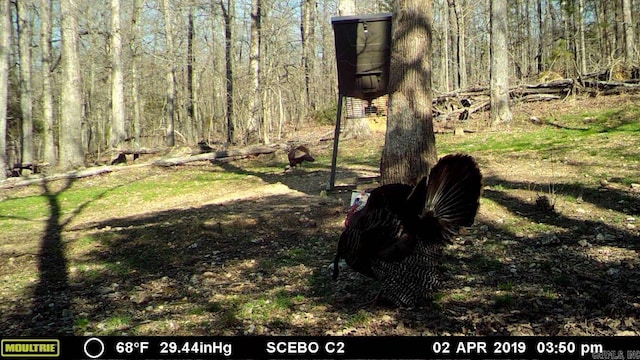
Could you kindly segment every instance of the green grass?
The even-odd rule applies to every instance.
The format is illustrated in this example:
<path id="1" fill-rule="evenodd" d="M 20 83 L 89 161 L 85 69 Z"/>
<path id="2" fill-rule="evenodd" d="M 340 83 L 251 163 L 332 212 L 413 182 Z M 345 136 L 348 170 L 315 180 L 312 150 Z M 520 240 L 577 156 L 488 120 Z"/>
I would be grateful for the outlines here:
<path id="1" fill-rule="evenodd" d="M 250 300 L 239 306 L 238 318 L 260 323 L 268 322 L 274 318 L 277 318 L 281 320 L 287 319 L 290 315 L 293 304 L 293 302 L 290 294 L 283 292 L 278 292 L 273 296 L 266 296 Z"/>
<path id="2" fill-rule="evenodd" d="M 599 112 L 587 112 L 579 114 L 565 114 L 553 119 L 546 119 L 567 128 L 559 128 L 551 126 L 546 126 L 491 133 L 485 133 L 473 134 L 460 138 L 449 135 L 439 136 L 437 140 L 439 153 L 462 152 L 476 153 L 481 152 L 490 152 L 494 155 L 514 155 L 520 153 L 532 153 L 541 159 L 559 159 L 571 153 L 577 148 L 587 150 L 589 155 L 610 160 L 624 158 L 628 161 L 640 161 L 640 151 L 629 146 L 629 142 L 634 143 L 640 133 L 640 107 L 628 105 L 621 109 L 606 110 Z M 584 121 L 586 117 L 594 119 L 585 125 Z M 611 145 L 620 143 L 617 147 Z"/>
<path id="3" fill-rule="evenodd" d="M 14 218 L 17 219 L 28 220 L 41 218 L 48 215 L 47 201 L 45 197 L 37 195 L 39 196 L 30 196 L 18 198 L 11 198 L 0 201 L 0 224 L 6 220 Z"/>
<path id="4" fill-rule="evenodd" d="M 138 326 L 152 334 L 176 331 L 169 322 L 183 324 L 177 331 L 187 331 L 237 334 L 253 323 L 275 333 L 290 331 L 299 314 L 313 313 L 309 328 L 320 332 L 326 324 L 335 324 L 335 312 L 343 319 L 336 327 L 374 328 L 381 312 L 362 310 L 336 302 L 336 286 L 344 286 L 344 293 L 372 295 L 379 285 L 363 277 L 334 284 L 326 267 L 333 257 L 336 240 L 342 227 L 340 207 L 321 209 L 317 228 L 274 229 L 268 208 L 257 207 L 269 221 L 241 222 L 252 200 L 212 206 L 207 203 L 235 191 L 245 191 L 278 181 L 289 186 L 292 179 L 319 183 L 326 180 L 301 174 L 282 175 L 285 163 L 280 160 L 254 160 L 222 166 L 135 169 L 77 181 L 57 194 L 62 182 L 52 183 L 50 195 L 58 202 L 70 284 L 75 290 L 86 284 L 101 286 L 119 285 L 117 292 L 130 293 L 147 281 L 167 275 L 176 281 L 178 288 L 168 290 L 166 298 L 150 300 L 154 311 L 160 303 L 167 308 L 145 328 L 139 321 L 147 305 L 139 306 L 129 301 L 113 304 L 107 310 L 85 311 L 104 300 L 100 292 L 83 305 L 81 295 L 73 300 L 75 333 L 133 334 Z M 434 309 L 447 308 L 452 300 L 460 307 L 477 302 L 491 310 L 523 308 L 523 293 L 554 300 L 564 295 L 562 289 L 576 283 L 573 275 L 556 271 L 558 260 L 546 260 L 534 251 L 526 260 L 510 256 L 521 247 L 553 252 L 553 247 L 535 247 L 535 242 L 556 234 L 561 242 L 570 237 L 569 231 L 615 234 L 614 230 L 585 229 L 545 220 L 535 207 L 535 193 L 548 194 L 545 181 L 534 177 L 535 189 L 517 182 L 499 181 L 511 171 L 500 169 L 515 163 L 539 162 L 540 166 L 567 161 L 566 167 L 577 171 L 555 185 L 559 211 L 548 216 L 573 215 L 576 207 L 586 208 L 575 222 L 585 219 L 608 226 L 626 225 L 628 215 L 617 207 L 630 207 L 631 196 L 609 208 L 592 199 L 613 195 L 598 190 L 598 180 L 604 178 L 617 185 L 638 182 L 640 107 L 628 106 L 619 109 L 564 115 L 549 120 L 572 129 L 515 124 L 512 129 L 499 132 L 483 131 L 462 136 L 437 135 L 438 153 L 467 152 L 477 156 L 483 167 L 495 169 L 496 177 L 481 200 L 482 215 L 477 224 L 488 225 L 488 231 L 473 226 L 468 237 L 478 236 L 482 252 L 460 251 L 450 255 L 455 259 L 443 265 L 452 275 L 468 275 L 461 288 L 446 288 L 432 297 Z M 43 231 L 50 216 L 49 200 L 38 185 L 7 192 L 0 204 L 0 249 L 22 265 L 5 264 L 1 281 L 7 293 L 4 299 L 17 299 L 28 306 L 39 277 L 37 259 Z M 342 151 L 339 162 L 345 166 L 378 168 L 381 147 L 357 145 L 363 151 Z M 532 291 L 517 279 L 523 275 L 506 273 L 514 258 L 523 270 L 542 274 L 545 282 Z M 255 231 L 264 230 L 265 243 L 277 240 L 279 245 L 249 254 L 234 252 L 254 239 Z M 233 275 L 230 279 L 216 279 L 214 285 L 189 282 L 192 276 L 211 271 L 217 276 L 221 268 Z M 325 147 L 315 155 L 318 161 L 303 168 L 327 171 L 332 150 Z M 487 287 L 486 299 L 478 299 L 477 278 Z M 256 266 L 238 266 L 243 255 L 254 257 Z M 267 206 L 288 206 L 288 199 Z M 345 150 L 355 146 L 356 141 L 346 143 Z M 317 199 L 309 200 L 315 213 Z M 589 217 L 600 209 L 601 218 Z M 190 243 L 198 243 L 200 247 L 191 249 Z M 584 124 L 585 116 L 595 120 Z M 575 245 L 567 241 L 569 252 Z M 12 310 L 7 304 L 1 311 Z M 470 291 L 456 290 L 468 286 Z M 262 244 L 250 244 L 252 249 Z"/>
<path id="5" fill-rule="evenodd" d="M 74 319 L 74 327 L 76 332 L 80 334 L 84 333 L 87 330 L 90 323 L 89 319 L 85 317 L 78 317 Z"/>
<path id="6" fill-rule="evenodd" d="M 494 155 L 514 156 L 521 154 L 538 159 L 556 161 L 565 157 L 573 158 L 576 147 L 586 150 L 589 155 L 603 161 L 624 159 L 629 162 L 640 161 L 640 150 L 631 149 L 629 144 L 635 142 L 640 130 L 640 107 L 629 105 L 617 109 L 583 112 L 576 114 L 562 114 L 545 120 L 567 127 L 563 129 L 550 126 L 546 126 L 522 129 L 515 128 L 511 131 L 472 134 L 461 139 L 450 135 L 438 135 L 436 142 L 439 155 L 455 152 L 466 152 L 470 153 L 489 152 Z M 365 146 L 356 151 L 341 151 L 339 155 L 341 163 L 379 167 L 381 149 L 374 146 Z M 320 166 L 329 162 L 328 155 L 318 155 L 319 162 L 308 166 Z M 622 178 L 621 182 L 628 184 L 638 179 Z M 584 123 L 585 117 L 593 119 L 589 124 Z M 603 152 L 602 147 L 607 147 Z"/>
<path id="7" fill-rule="evenodd" d="M 513 287 L 513 283 L 509 282 L 505 283 L 499 283 L 497 286 L 498 290 L 501 291 L 512 291 Z"/>
<path id="8" fill-rule="evenodd" d="M 121 330 L 130 326 L 132 322 L 131 316 L 127 315 L 113 315 L 106 319 L 101 323 L 103 330 L 107 333 L 112 333 Z"/>
<path id="9" fill-rule="evenodd" d="M 128 266 L 118 261 L 116 262 L 93 262 L 89 264 L 80 264 L 75 267 L 75 271 L 78 275 L 83 277 L 89 280 L 98 280 L 107 274 L 119 276 L 126 276 L 131 270 Z"/>
<path id="10" fill-rule="evenodd" d="M 513 298 L 511 293 L 505 293 L 507 294 L 502 294 L 494 295 L 493 300 L 494 300 L 496 309 L 506 309 L 510 308 L 513 304 Z"/>
<path id="11" fill-rule="evenodd" d="M 348 327 L 356 327 L 366 325 L 367 322 L 371 319 L 372 315 L 371 313 L 363 309 L 360 309 L 360 310 L 346 319 L 345 325 Z"/>
<path id="12" fill-rule="evenodd" d="M 100 212 L 107 208 L 118 206 L 125 208 L 131 204 L 155 202 L 172 198 L 179 198 L 186 195 L 202 193 L 203 187 L 210 186 L 218 187 L 217 183 L 224 183 L 220 187 L 230 186 L 237 183 L 246 186 L 257 183 L 259 179 L 249 181 L 246 174 L 231 172 L 217 172 L 183 171 L 185 172 L 167 172 L 132 181 L 120 180 L 116 178 L 111 181 L 103 181 L 92 186 L 88 186 L 74 182 L 62 191 L 51 190 L 47 193 L 10 198 L 0 201 L 0 233 L 11 231 L 16 221 L 32 221 L 36 219 L 44 219 L 50 216 L 49 202 L 46 196 L 51 196 L 58 204 L 60 208 L 60 216 L 74 216 L 84 213 Z"/>

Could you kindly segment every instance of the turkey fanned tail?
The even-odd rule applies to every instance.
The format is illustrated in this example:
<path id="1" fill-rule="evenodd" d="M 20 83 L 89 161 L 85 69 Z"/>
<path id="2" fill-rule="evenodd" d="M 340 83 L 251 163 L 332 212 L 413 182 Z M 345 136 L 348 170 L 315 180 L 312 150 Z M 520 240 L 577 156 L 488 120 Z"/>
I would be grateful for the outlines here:
<path id="1" fill-rule="evenodd" d="M 367 276 L 380 279 L 382 288 L 380 294 L 399 306 L 413 306 L 420 297 L 425 297 L 438 283 L 437 269 L 442 257 L 442 249 L 462 227 L 472 225 L 478 209 L 482 185 L 482 175 L 475 161 L 471 156 L 458 154 L 443 157 L 432 169 L 428 178 L 424 177 L 415 187 L 401 184 L 392 184 L 380 186 L 372 191 L 364 207 L 360 210 L 351 214 L 346 228 L 340 236 L 337 253 L 334 260 L 333 279 L 337 279 L 339 272 L 338 263 L 341 258 L 354 270 Z"/>
<path id="2" fill-rule="evenodd" d="M 424 225 L 421 229 L 422 240 L 429 242 L 450 243 L 453 236 L 458 233 L 461 227 L 473 225 L 479 205 L 479 200 L 482 188 L 482 176 L 476 162 L 471 156 L 458 154 L 445 156 L 432 168 L 427 185 L 425 207 L 421 216 Z"/>

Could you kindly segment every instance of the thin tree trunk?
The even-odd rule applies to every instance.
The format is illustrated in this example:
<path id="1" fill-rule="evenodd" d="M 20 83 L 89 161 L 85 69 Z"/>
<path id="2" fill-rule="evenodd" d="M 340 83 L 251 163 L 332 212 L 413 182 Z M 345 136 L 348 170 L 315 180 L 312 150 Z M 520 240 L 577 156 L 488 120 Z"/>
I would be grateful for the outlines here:
<path id="1" fill-rule="evenodd" d="M 538 43 L 536 59 L 537 61 L 537 68 L 538 74 L 544 71 L 543 62 L 543 53 L 544 35 L 545 29 L 544 31 L 542 4 L 542 0 L 537 0 L 538 29 Z"/>
<path id="2" fill-rule="evenodd" d="M 112 117 L 110 147 L 115 148 L 120 147 L 126 138 L 125 115 L 124 84 L 122 57 L 122 47 L 120 17 L 120 0 L 111 0 L 111 49 L 112 55 L 111 60 L 112 64 L 111 75 L 111 96 L 112 94 L 111 109 Z"/>
<path id="3" fill-rule="evenodd" d="M 263 136 L 261 140 L 265 143 L 268 143 L 268 135 L 263 125 L 264 116 L 263 111 L 261 82 L 260 75 L 260 58 L 261 18 L 261 0 L 251 0 L 250 47 L 249 62 L 251 83 L 253 96 L 249 98 L 249 106 L 250 116 L 247 128 L 247 137 L 252 142 L 260 138 L 260 130 L 263 129 Z"/>
<path id="4" fill-rule="evenodd" d="M 61 52 L 63 68 L 61 93 L 60 98 L 61 105 L 60 124 L 61 128 L 59 146 L 60 151 L 59 158 L 59 167 L 63 170 L 70 170 L 84 166 L 84 153 L 82 135 L 83 122 L 80 65 L 78 50 L 79 35 L 77 17 L 78 8 L 76 0 L 60 0 L 62 37 L 62 47 Z"/>
<path id="5" fill-rule="evenodd" d="M 42 67 L 41 71 L 43 92 L 42 96 L 43 128 L 44 146 L 43 153 L 45 163 L 52 167 L 56 165 L 57 159 L 55 148 L 54 114 L 53 111 L 53 98 L 51 80 L 51 43 L 52 39 L 51 30 L 51 7 L 50 0 L 40 0 L 40 20 L 41 32 L 40 36 L 41 56 Z"/>
<path id="6" fill-rule="evenodd" d="M 34 160 L 33 121 L 33 98 L 32 94 L 31 57 L 31 48 L 30 44 L 31 38 L 31 23 L 29 19 L 29 8 L 31 5 L 31 0 L 19 0 L 17 4 L 19 54 L 20 62 L 20 97 L 21 119 L 21 164 L 32 164 Z M 23 175 L 29 175 L 31 171 L 25 168 L 22 172 Z"/>
<path id="7" fill-rule="evenodd" d="M 632 19 L 631 0 L 622 0 L 623 14 L 624 24 L 625 46 L 625 62 L 629 65 L 633 64 L 635 60 L 636 49 L 635 48 L 635 42 L 634 25 Z"/>
<path id="8" fill-rule="evenodd" d="M 442 59 L 442 69 L 444 81 L 444 91 L 448 93 L 451 89 L 451 83 L 450 79 L 451 77 L 450 73 L 450 69 L 449 62 L 450 64 L 449 52 L 449 32 L 446 27 L 443 32 L 444 37 L 443 42 L 442 55 L 441 53 Z M 443 15 L 446 20 L 444 20 L 445 24 L 448 24 L 449 20 L 449 11 L 445 10 Z"/>
<path id="9" fill-rule="evenodd" d="M 396 183 L 415 184 L 422 176 L 426 175 L 437 160 L 432 118 L 431 69 L 431 50 L 432 0 L 395 0 L 394 7 L 393 28 L 389 86 L 389 104 L 385 142 L 380 165 L 382 184 Z"/>
<path id="10" fill-rule="evenodd" d="M 173 35 L 173 28 L 172 24 L 173 18 L 171 8 L 170 0 L 163 0 L 163 8 L 166 37 L 167 51 L 167 63 L 168 61 L 166 77 L 166 105 L 165 116 L 167 128 L 166 133 L 166 142 L 167 146 L 172 147 L 175 145 L 175 133 L 174 129 L 175 113 L 176 88 L 175 79 L 175 67 L 174 62 L 170 58 L 174 56 Z"/>
<path id="11" fill-rule="evenodd" d="M 456 0 L 454 8 L 456 15 L 458 31 L 458 56 L 459 86 L 463 89 L 467 87 L 466 56 L 466 32 L 465 17 L 463 12 L 463 8 L 461 2 L 463 0 Z"/>
<path id="12" fill-rule="evenodd" d="M 11 49 L 10 1 L 0 1 L 0 180 L 6 179 L 7 174 L 6 141 L 8 92 L 9 70 L 9 56 Z"/>
<path id="13" fill-rule="evenodd" d="M 617 0 L 608 2 L 615 4 L 614 6 L 615 22 L 614 20 L 615 27 L 615 31 L 616 57 L 623 57 L 625 54 L 625 50 L 624 45 L 626 40 L 625 37 L 625 27 L 623 8 L 624 4 L 624 0 Z"/>
<path id="14" fill-rule="evenodd" d="M 531 0 L 523 0 L 523 8 L 525 15 L 526 19 L 524 25 L 524 42 L 523 46 L 524 50 L 522 56 L 525 72 L 525 76 L 528 77 L 533 73 L 533 65 L 531 61 L 532 54 L 534 53 L 533 48 L 533 40 L 531 39 L 533 22 L 532 17 L 530 3 Z"/>
<path id="15" fill-rule="evenodd" d="M 233 93 L 234 86 L 233 75 L 234 69 L 233 62 L 234 46 L 233 29 L 235 0 L 227 0 L 225 5 L 224 0 L 220 0 L 219 4 L 222 9 L 225 27 L 225 62 L 226 84 L 226 116 L 227 134 L 226 143 L 230 144 L 234 142 L 234 131 L 235 133 L 234 120 Z"/>
<path id="16" fill-rule="evenodd" d="M 312 76 L 314 65 L 314 59 L 315 55 L 313 51 L 314 35 L 315 2 L 315 0 L 302 0 L 301 5 L 301 33 L 302 51 L 303 55 L 302 62 L 304 72 L 305 88 L 305 112 L 310 109 L 315 109 L 316 107 L 315 95 L 313 89 Z"/>
<path id="17" fill-rule="evenodd" d="M 344 133 L 351 137 L 368 137 L 371 132 L 369 126 L 368 119 L 365 117 L 361 117 L 357 118 L 349 118 L 344 125 Z M 355 0 L 339 0 L 338 5 L 338 12 L 339 16 L 346 16 L 355 15 L 356 7 Z M 353 98 L 353 107 L 364 107 L 364 100 Z"/>
<path id="18" fill-rule="evenodd" d="M 448 20 L 451 43 L 448 47 L 451 53 L 450 71 L 453 77 L 453 89 L 460 89 L 460 74 L 459 51 L 460 47 L 459 40 L 459 34 L 458 21 L 457 16 L 455 10 L 455 0 L 448 0 L 448 6 L 447 10 L 448 14 Z"/>
<path id="19" fill-rule="evenodd" d="M 195 94 L 194 89 L 195 81 L 194 70 L 193 70 L 195 59 L 193 51 L 193 44 L 195 39 L 194 16 L 195 7 L 193 1 L 190 1 L 187 17 L 187 44 L 186 75 L 187 79 L 186 88 L 187 93 L 186 100 L 187 102 L 186 107 L 189 126 L 195 129 L 196 137 L 200 140 L 204 139 L 202 126 L 196 122 L 195 113 Z"/>
<path id="20" fill-rule="evenodd" d="M 321 36 L 322 48 L 321 61 L 319 65 L 322 74 L 326 74 L 330 73 L 335 69 L 334 46 L 332 35 L 331 26 L 329 22 L 321 22 Z M 328 104 L 335 103 L 337 94 L 336 93 L 337 85 L 335 76 L 325 77 L 318 91 L 318 96 L 324 104 Z M 320 4 L 321 8 L 320 19 L 329 19 L 330 15 L 330 7 L 328 3 L 321 0 Z"/>
<path id="21" fill-rule="evenodd" d="M 278 87 L 278 104 L 279 116 L 278 129 L 278 133 L 277 138 L 280 139 L 282 138 L 282 129 L 285 122 L 285 115 L 284 104 L 281 87 Z"/>
<path id="22" fill-rule="evenodd" d="M 490 125 L 512 121 L 512 114 L 509 105 L 508 70 L 507 29 L 507 6 L 506 1 L 500 0 L 490 0 L 490 11 L 491 43 L 490 47 L 491 55 L 491 62 L 490 66 L 491 78 L 490 90 L 491 104 Z"/>
<path id="23" fill-rule="evenodd" d="M 140 36 L 137 24 L 140 8 L 139 0 L 133 0 L 133 10 L 131 20 L 131 28 L 130 30 L 131 34 L 129 46 L 131 54 L 131 98 L 133 105 L 133 110 L 132 117 L 135 136 L 135 141 L 134 148 L 137 149 L 141 146 L 140 142 L 141 132 L 141 113 L 140 98 L 138 92 L 138 84 L 139 80 L 138 67 L 138 61 L 137 42 Z"/>
<path id="24" fill-rule="evenodd" d="M 600 3 L 601 13 L 602 17 L 599 24 L 601 29 L 603 29 L 603 43 L 605 51 L 604 54 L 609 58 L 615 56 L 615 33 L 612 34 L 610 26 L 610 20 L 609 5 L 612 3 L 609 1 L 604 1 Z"/>
<path id="25" fill-rule="evenodd" d="M 579 23 L 580 45 L 580 60 L 581 74 L 585 74 L 587 71 L 586 53 L 585 30 L 585 17 L 584 4 L 584 0 L 579 0 L 579 16 L 580 18 Z"/>

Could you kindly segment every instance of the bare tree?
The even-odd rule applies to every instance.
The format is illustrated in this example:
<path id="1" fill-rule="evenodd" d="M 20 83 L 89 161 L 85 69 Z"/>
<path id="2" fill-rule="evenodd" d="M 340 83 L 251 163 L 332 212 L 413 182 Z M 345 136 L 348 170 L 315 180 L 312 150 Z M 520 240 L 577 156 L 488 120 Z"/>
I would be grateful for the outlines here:
<path id="1" fill-rule="evenodd" d="M 63 68 L 61 93 L 60 97 L 61 107 L 61 119 L 60 123 L 61 129 L 59 139 L 59 167 L 63 170 L 73 169 L 84 166 L 84 155 L 82 139 L 82 123 L 83 119 L 81 87 L 80 64 L 78 51 L 79 31 L 77 17 L 77 0 L 60 0 L 62 37 L 62 45 L 61 52 Z"/>
<path id="2" fill-rule="evenodd" d="M 432 0 L 396 0 L 394 4 L 392 31 L 392 42 L 389 87 L 389 106 L 385 141 L 381 161 L 381 184 L 393 183 L 416 184 L 419 178 L 426 175 L 437 160 L 432 118 L 431 69 L 431 48 Z"/>
<path id="3" fill-rule="evenodd" d="M 135 136 L 135 148 L 140 147 L 141 127 L 141 113 L 140 96 L 138 90 L 139 75 L 138 70 L 138 63 L 139 55 L 137 49 L 137 43 L 140 36 L 137 24 L 140 11 L 140 7 L 139 0 L 133 0 L 132 6 L 133 8 L 131 19 L 130 33 L 131 33 L 129 45 L 131 56 L 131 61 L 130 65 L 131 69 L 131 101 L 133 106 L 132 117 Z"/>
<path id="4" fill-rule="evenodd" d="M 544 70 L 543 65 L 543 53 L 544 33 L 542 4 L 542 0 L 537 0 L 537 8 L 538 30 L 538 42 L 536 58 L 537 62 L 537 72 L 540 73 Z"/>
<path id="5" fill-rule="evenodd" d="M 162 4 L 163 10 L 167 51 L 166 94 L 166 102 L 165 119 L 167 128 L 166 133 L 166 144 L 171 147 L 175 145 L 174 123 L 175 119 L 176 84 L 175 81 L 175 65 L 171 58 L 174 54 L 173 37 L 173 17 L 171 8 L 171 4 L 169 0 L 163 0 Z"/>
<path id="6" fill-rule="evenodd" d="M 353 118 L 346 122 L 344 126 L 344 132 L 350 136 L 357 137 L 366 137 L 370 135 L 370 130 L 368 121 L 366 117 L 360 117 L 356 118 Z M 356 15 L 356 4 L 355 0 L 339 0 L 338 5 L 338 12 L 339 16 L 345 16 Z M 363 100 L 355 98 L 352 101 L 353 107 L 359 107 L 363 108 L 364 106 Z"/>
<path id="7" fill-rule="evenodd" d="M 269 142 L 268 129 L 264 126 L 264 122 L 261 81 L 260 75 L 261 69 L 260 60 L 261 54 L 261 0 L 251 0 L 250 46 L 249 63 L 252 91 L 255 95 L 249 97 L 249 105 L 250 117 L 247 132 L 247 137 L 255 136 L 260 137 L 259 131 L 262 130 L 262 140 L 265 144 Z"/>
<path id="8" fill-rule="evenodd" d="M 126 138 L 125 115 L 124 84 L 122 56 L 122 46 L 120 16 L 120 0 L 111 0 L 111 42 L 110 46 L 111 54 L 111 108 L 112 116 L 110 145 L 113 149 L 121 145 Z"/>
<path id="9" fill-rule="evenodd" d="M 627 64 L 631 64 L 634 62 L 636 49 L 635 48 L 635 40 L 634 27 L 632 19 L 631 0 L 622 0 L 623 13 L 624 23 L 625 47 L 625 61 Z"/>
<path id="10" fill-rule="evenodd" d="M 6 143 L 7 115 L 9 76 L 9 57 L 11 45 L 10 1 L 0 1 L 0 180 L 4 180 L 7 175 Z"/>
<path id="11" fill-rule="evenodd" d="M 458 84 L 458 88 L 464 88 L 467 86 L 466 59 L 466 36 L 465 17 L 461 0 L 449 0 L 453 3 L 452 5 L 455 15 L 457 34 L 457 40 L 456 44 L 457 50 L 457 58 Z"/>
<path id="12" fill-rule="evenodd" d="M 338 0 L 338 12 L 339 16 L 343 16 L 354 15 L 356 14 L 356 7 L 355 0 Z"/>
<path id="13" fill-rule="evenodd" d="M 33 97 L 32 93 L 31 54 L 31 24 L 29 10 L 32 5 L 30 0 L 22 0 L 17 2 L 18 33 L 20 68 L 20 97 L 21 119 L 22 124 L 21 131 L 21 163 L 25 165 L 32 164 L 34 160 L 33 119 Z M 21 173 L 28 175 L 31 171 L 25 168 Z"/>
<path id="14" fill-rule="evenodd" d="M 454 89 L 459 89 L 461 85 L 460 84 L 460 41 L 459 32 L 460 34 L 458 18 L 455 9 L 455 0 L 448 0 L 448 4 L 449 10 L 447 15 L 449 22 L 449 28 L 451 44 L 446 44 L 451 53 L 451 60 L 450 64 L 451 70 L 450 72 L 453 76 L 453 85 Z"/>
<path id="15" fill-rule="evenodd" d="M 234 115 L 233 98 L 234 82 L 233 78 L 234 66 L 233 58 L 234 50 L 234 40 L 233 24 L 235 16 L 235 0 L 219 0 L 219 4 L 223 14 L 225 30 L 225 63 L 226 85 L 226 106 L 227 130 L 226 143 L 234 143 L 234 134 L 235 130 L 234 123 Z"/>
<path id="16" fill-rule="evenodd" d="M 302 51 L 302 59 L 305 84 L 305 102 L 304 106 L 314 110 L 317 104 L 315 103 L 312 87 L 312 76 L 314 65 L 315 54 L 313 50 L 314 42 L 315 12 L 316 0 L 301 0 L 301 29 Z"/>
<path id="17" fill-rule="evenodd" d="M 580 66 L 580 70 L 581 74 L 585 74 L 587 71 L 586 53 L 585 30 L 585 19 L 584 0 L 579 0 L 578 5 L 578 14 L 580 18 L 579 21 L 579 38 Z"/>
<path id="18" fill-rule="evenodd" d="M 197 77 L 194 68 L 196 59 L 194 53 L 195 31 L 195 23 L 194 19 L 195 15 L 196 7 L 194 0 L 190 0 L 188 4 L 187 15 L 187 41 L 186 64 L 186 108 L 188 123 L 197 139 L 204 139 L 203 125 L 198 121 L 197 108 Z"/>
<path id="19" fill-rule="evenodd" d="M 41 70 L 42 82 L 42 105 L 44 149 L 43 148 L 44 160 L 50 166 L 55 166 L 57 162 L 55 146 L 55 137 L 53 105 L 52 82 L 51 70 L 52 64 L 51 43 L 52 39 L 51 30 L 51 0 L 40 0 L 40 36 L 41 58 L 42 66 Z"/>
<path id="20" fill-rule="evenodd" d="M 512 121 L 512 114 L 509 105 L 508 71 L 509 65 L 508 61 L 507 38 L 507 2 L 503 0 L 490 0 L 490 6 L 491 42 L 490 46 L 491 58 L 490 65 L 491 79 L 490 90 L 491 104 L 490 125 Z"/>

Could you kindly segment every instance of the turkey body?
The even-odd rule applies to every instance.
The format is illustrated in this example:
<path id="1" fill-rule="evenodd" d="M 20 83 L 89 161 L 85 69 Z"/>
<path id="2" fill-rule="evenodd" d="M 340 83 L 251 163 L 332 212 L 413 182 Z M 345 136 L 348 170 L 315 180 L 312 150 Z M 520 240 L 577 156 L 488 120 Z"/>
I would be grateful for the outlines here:
<path id="1" fill-rule="evenodd" d="M 350 210 L 346 227 L 339 239 L 337 252 L 334 262 L 334 281 L 339 276 L 338 262 L 342 258 L 354 270 L 362 274 L 380 280 L 380 296 L 401 307 L 413 307 L 431 294 L 438 285 L 439 271 L 444 247 L 458 231 L 460 227 L 472 225 L 478 208 L 482 185 L 482 176 L 474 159 L 467 155 L 446 155 L 433 168 L 429 176 L 422 178 L 415 187 L 403 184 L 390 184 L 381 186 L 371 191 L 364 205 L 360 204 L 359 210 Z"/>
<path id="2" fill-rule="evenodd" d="M 314 162 L 315 160 L 310 154 L 309 149 L 303 145 L 299 145 L 292 148 L 288 151 L 288 157 L 289 165 L 284 169 L 287 170 L 296 166 L 300 164 L 305 161 L 310 162 Z"/>

